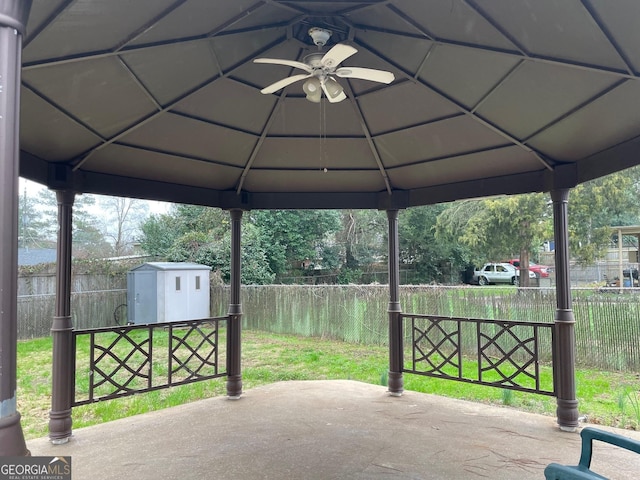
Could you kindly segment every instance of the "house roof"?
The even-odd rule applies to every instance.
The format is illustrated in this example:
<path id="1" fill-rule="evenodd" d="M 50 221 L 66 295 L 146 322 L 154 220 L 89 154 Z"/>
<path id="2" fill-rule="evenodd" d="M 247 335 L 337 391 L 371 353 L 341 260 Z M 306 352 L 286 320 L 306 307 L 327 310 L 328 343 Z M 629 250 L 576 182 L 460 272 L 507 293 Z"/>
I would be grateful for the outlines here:
<path id="1" fill-rule="evenodd" d="M 54 188 L 231 208 L 399 208 L 488 195 L 536 192 L 569 187 L 640 163 L 640 28 L 640 2 L 629 0 L 351 0 L 340 1 L 232 0 L 34 0 L 27 25 L 22 60 L 20 175 Z M 314 26 L 334 32 L 322 53 L 341 42 L 358 50 L 340 66 L 390 70 L 395 78 L 389 85 L 353 78 L 336 78 L 348 98 L 338 103 L 307 101 L 300 81 L 265 96 L 259 90 L 285 77 L 305 72 L 287 65 L 253 63 L 259 56 L 298 61 L 318 50 L 307 33 Z"/>
<path id="2" fill-rule="evenodd" d="M 20 266 L 35 265 L 45 263 L 56 263 L 57 249 L 35 248 L 18 248 L 18 265 Z"/>

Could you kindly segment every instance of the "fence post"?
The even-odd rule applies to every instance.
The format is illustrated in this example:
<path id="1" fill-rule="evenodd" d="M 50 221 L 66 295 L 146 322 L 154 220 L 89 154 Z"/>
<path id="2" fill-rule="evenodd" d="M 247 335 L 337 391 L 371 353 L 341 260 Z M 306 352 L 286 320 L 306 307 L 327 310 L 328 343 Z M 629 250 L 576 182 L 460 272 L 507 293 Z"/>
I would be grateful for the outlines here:
<path id="1" fill-rule="evenodd" d="M 231 256 L 230 295 L 229 316 L 227 330 L 227 394 L 229 398 L 239 398 L 242 393 L 241 354 L 241 333 L 242 307 L 240 298 L 241 288 L 241 223 L 243 211 L 238 209 L 234 209 L 230 211 L 231 221 Z"/>
<path id="2" fill-rule="evenodd" d="M 398 210 L 387 210 L 388 224 L 389 233 L 388 238 L 388 258 L 389 280 L 389 304 L 388 308 L 389 322 L 389 360 L 388 389 L 391 395 L 398 396 L 402 395 L 403 391 L 403 336 L 402 329 L 401 308 L 399 300 L 399 263 L 398 230 Z"/>
<path id="3" fill-rule="evenodd" d="M 58 220 L 59 226 L 57 246 L 56 279 L 56 297 L 55 314 L 51 330 L 53 342 L 52 379 L 52 407 L 50 412 L 49 429 L 49 436 L 52 443 L 61 444 L 68 442 L 72 432 L 72 409 L 74 380 L 72 376 L 75 354 L 73 346 L 73 328 L 71 316 L 71 279 L 72 247 L 72 208 L 76 194 L 70 190 L 56 191 L 58 206 Z"/>
<path id="4" fill-rule="evenodd" d="M 29 456 L 20 422 L 20 415 L 17 409 L 17 319 L 18 205 L 19 143 L 20 85 L 22 40 L 32 1 L 15 0 L 0 1 L 0 226 L 0 249 L 2 257 L 0 259 L 0 456 Z"/>
<path id="5" fill-rule="evenodd" d="M 553 350 L 553 371 L 557 405 L 557 422 L 561 430 L 574 431 L 578 425 L 578 402 L 576 398 L 575 373 L 575 321 L 572 306 L 569 271 L 568 234 L 568 205 L 569 189 L 560 189 L 550 192 L 553 203 L 555 248 L 556 288 L 557 306 L 555 318 L 555 344 Z"/>

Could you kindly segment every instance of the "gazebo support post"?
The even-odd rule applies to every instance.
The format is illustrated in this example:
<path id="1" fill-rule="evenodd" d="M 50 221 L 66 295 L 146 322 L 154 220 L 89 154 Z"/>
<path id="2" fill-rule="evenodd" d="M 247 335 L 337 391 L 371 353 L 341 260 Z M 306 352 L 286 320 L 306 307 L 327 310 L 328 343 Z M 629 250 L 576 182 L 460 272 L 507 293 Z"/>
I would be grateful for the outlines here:
<path id="1" fill-rule="evenodd" d="M 75 197 L 75 192 L 68 190 L 56 191 L 58 207 L 58 222 L 59 226 L 57 244 L 56 281 L 55 313 L 51 330 L 53 342 L 52 389 L 52 407 L 50 412 L 49 429 L 49 436 L 52 443 L 57 444 L 62 444 L 68 441 L 72 433 L 72 409 L 74 381 L 73 374 L 74 368 L 73 327 L 71 313 L 71 276 L 72 254 L 72 209 Z"/>
<path id="2" fill-rule="evenodd" d="M 241 223 L 243 211 L 238 209 L 230 210 L 231 222 L 231 254 L 230 295 L 229 316 L 227 332 L 227 394 L 229 398 L 234 399 L 240 398 L 242 391 L 241 358 L 241 333 L 242 307 L 240 298 L 241 284 Z"/>
<path id="3" fill-rule="evenodd" d="M 568 207 L 569 189 L 560 189 L 550 192 L 553 204 L 554 224 L 556 287 L 557 306 L 555 320 L 556 327 L 553 364 L 557 407 L 557 422 L 561 430 L 570 431 L 575 431 L 578 426 L 578 402 L 576 398 L 575 369 L 575 320 L 572 308 L 569 272 L 568 230 Z"/>
<path id="4" fill-rule="evenodd" d="M 20 415 L 17 409 L 17 326 L 18 202 L 20 83 L 22 40 L 31 5 L 31 0 L 5 0 L 0 3 L 0 226 L 0 303 L 0 457 L 9 456 L 29 456 L 20 421 Z"/>
<path id="5" fill-rule="evenodd" d="M 388 224 L 388 256 L 389 294 L 390 296 L 388 308 L 389 322 L 389 357 L 388 390 L 391 395 L 396 396 L 402 395 L 403 391 L 403 341 L 401 311 L 399 296 L 399 263 L 398 230 L 398 210 L 387 210 Z"/>

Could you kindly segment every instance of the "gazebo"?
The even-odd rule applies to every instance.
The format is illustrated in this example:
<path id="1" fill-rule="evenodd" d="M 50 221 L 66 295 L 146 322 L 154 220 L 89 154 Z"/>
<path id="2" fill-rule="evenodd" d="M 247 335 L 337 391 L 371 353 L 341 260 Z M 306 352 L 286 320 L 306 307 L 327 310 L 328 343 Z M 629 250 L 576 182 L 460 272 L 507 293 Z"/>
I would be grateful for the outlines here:
<path id="1" fill-rule="evenodd" d="M 242 394 L 240 260 L 242 214 L 250 209 L 378 209 L 387 211 L 389 226 L 389 392 L 395 396 L 403 392 L 403 314 L 399 299 L 397 219 L 400 211 L 416 206 L 491 195 L 550 192 L 553 205 L 556 249 L 557 305 L 553 334 L 557 422 L 562 429 L 576 429 L 578 417 L 573 364 L 573 319 L 568 268 L 567 215 L 570 189 L 576 184 L 640 164 L 640 34 L 637 28 L 640 6 L 636 1 L 578 0 L 342 0 L 0 0 L 0 211 L 2 256 L 0 262 L 0 455 L 26 455 L 16 397 L 17 179 L 19 175 L 56 190 L 59 206 L 58 276 L 56 315 L 53 320 L 54 362 L 50 437 L 62 443 L 71 435 L 73 336 L 70 307 L 71 221 L 75 194 L 94 193 L 210 206 L 229 210 L 232 221 L 232 281 L 227 330 L 227 394 L 233 398 Z M 456 338 L 437 318 L 430 319 L 444 336 Z"/>

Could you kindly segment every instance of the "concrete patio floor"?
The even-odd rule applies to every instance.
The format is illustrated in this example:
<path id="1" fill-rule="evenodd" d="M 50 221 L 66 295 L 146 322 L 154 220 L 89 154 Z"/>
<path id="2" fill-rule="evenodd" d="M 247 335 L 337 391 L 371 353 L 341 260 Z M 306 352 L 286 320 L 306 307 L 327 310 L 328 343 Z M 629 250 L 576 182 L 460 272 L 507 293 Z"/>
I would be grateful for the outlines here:
<path id="1" fill-rule="evenodd" d="M 249 390 L 237 401 L 218 397 L 77 430 L 66 445 L 54 446 L 45 438 L 27 441 L 32 455 L 72 456 L 73 480 L 98 478 L 103 479 L 328 479 L 542 479 L 545 466 L 551 462 L 577 464 L 580 452 L 579 434 L 558 431 L 554 418 L 408 391 L 401 397 L 390 397 L 384 387 L 349 381 L 293 381 L 272 384 Z M 640 456 L 597 442 L 592 468 L 609 478 L 634 479 L 640 478 Z M 638 432 L 604 428 L 639 440 Z"/>

